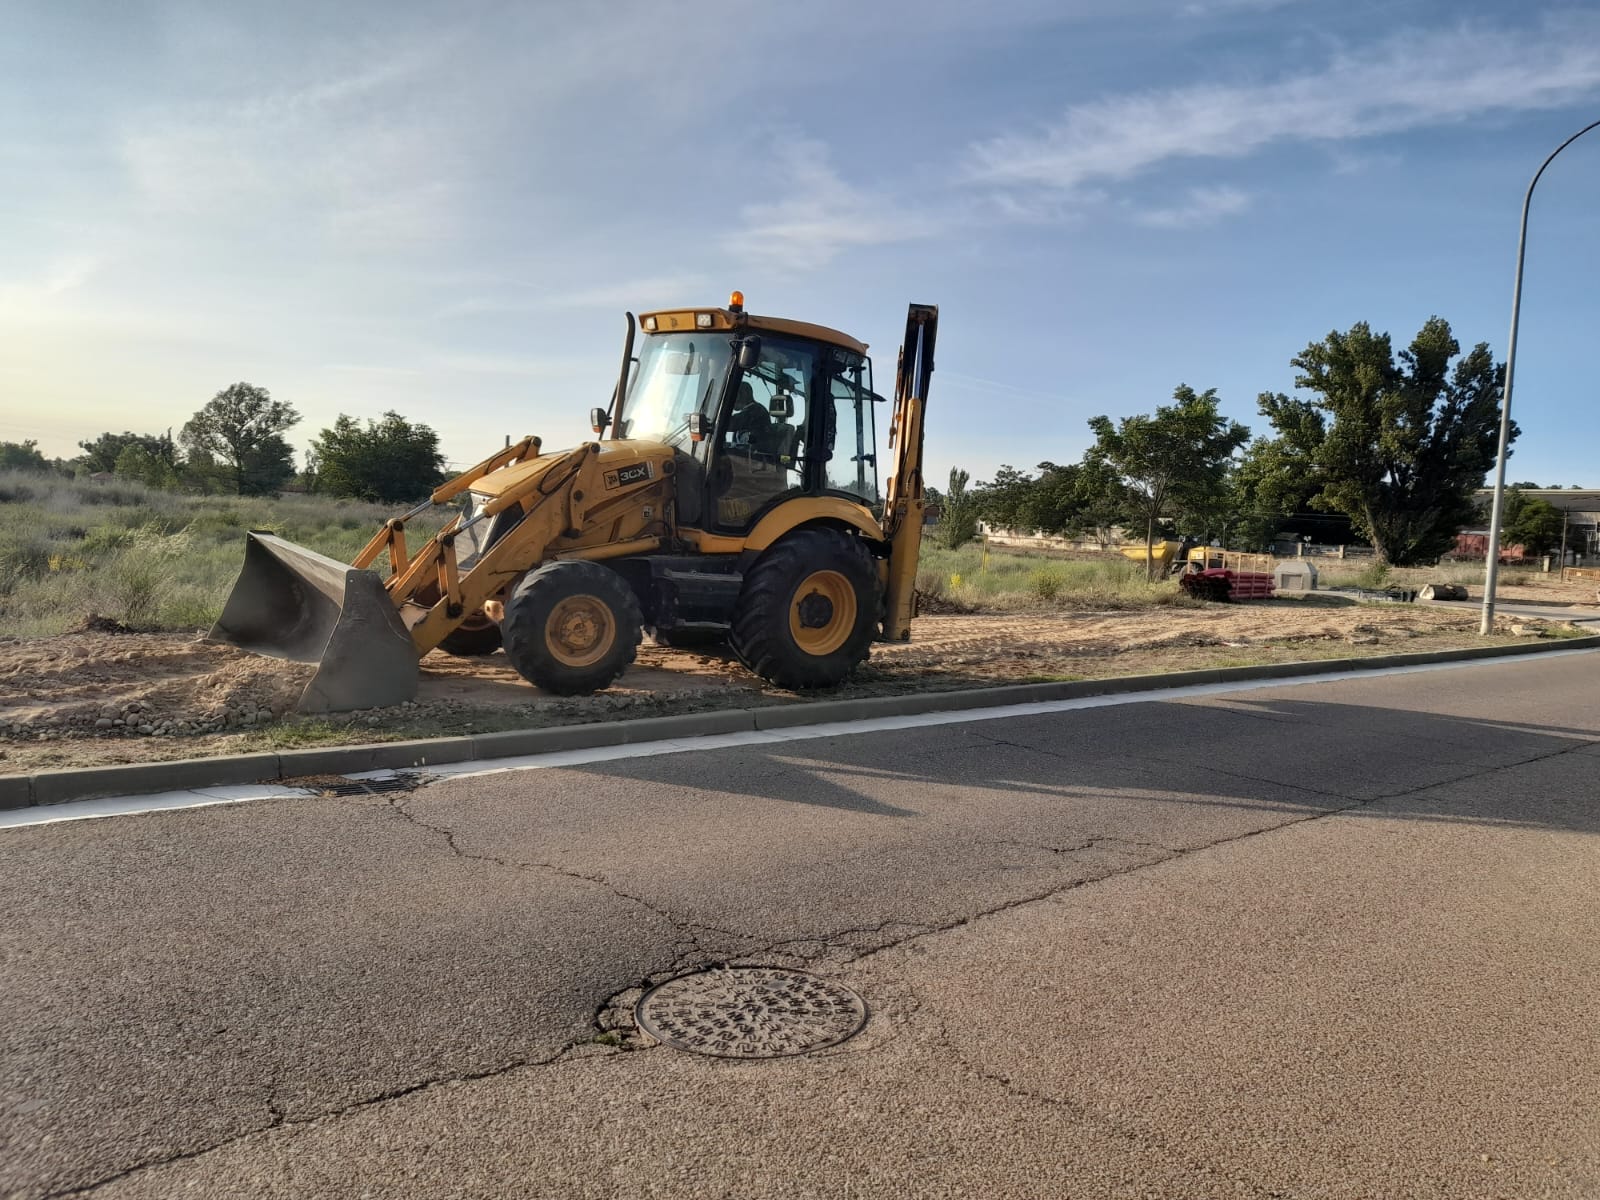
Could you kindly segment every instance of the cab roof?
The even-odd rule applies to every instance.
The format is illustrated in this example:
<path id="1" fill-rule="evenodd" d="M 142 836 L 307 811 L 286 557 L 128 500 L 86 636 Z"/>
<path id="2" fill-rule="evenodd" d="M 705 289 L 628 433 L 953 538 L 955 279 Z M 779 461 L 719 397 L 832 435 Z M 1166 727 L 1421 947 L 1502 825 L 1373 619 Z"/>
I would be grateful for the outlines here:
<path id="1" fill-rule="evenodd" d="M 865 356 L 868 345 L 836 329 L 801 321 L 753 314 L 715 307 L 698 307 L 683 309 L 659 310 L 640 314 L 641 327 L 646 334 L 687 331 L 703 328 L 726 330 L 744 328 L 794 336 L 829 343 Z M 710 318 L 709 326 L 703 323 L 706 317 Z"/>

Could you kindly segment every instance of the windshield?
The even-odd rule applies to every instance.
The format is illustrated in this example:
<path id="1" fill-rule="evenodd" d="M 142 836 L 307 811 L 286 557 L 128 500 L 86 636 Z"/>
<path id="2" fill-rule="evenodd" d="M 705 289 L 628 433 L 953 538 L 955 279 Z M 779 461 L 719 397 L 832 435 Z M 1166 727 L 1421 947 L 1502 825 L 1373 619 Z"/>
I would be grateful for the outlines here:
<path id="1" fill-rule="evenodd" d="M 732 345 L 728 335 L 709 331 L 648 335 L 644 340 L 634 377 L 628 390 L 616 436 L 622 438 L 681 444 L 687 441 L 689 416 L 698 412 L 712 418 L 730 365 Z"/>

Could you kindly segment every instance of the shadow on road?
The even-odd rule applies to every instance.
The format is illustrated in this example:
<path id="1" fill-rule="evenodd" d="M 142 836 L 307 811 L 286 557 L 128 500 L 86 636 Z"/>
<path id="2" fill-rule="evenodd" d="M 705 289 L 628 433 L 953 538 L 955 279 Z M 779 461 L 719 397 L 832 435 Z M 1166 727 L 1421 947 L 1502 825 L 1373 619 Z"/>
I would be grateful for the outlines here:
<path id="1" fill-rule="evenodd" d="M 657 781 L 715 793 L 905 819 L 931 816 L 958 793 L 986 807 L 1053 800 L 1078 807 L 1149 801 L 1177 806 L 1282 812 L 1325 811 L 1380 802 L 1382 815 L 1436 821 L 1475 821 L 1586 832 L 1600 830 L 1600 729 L 1307 700 L 1226 699 L 1143 704 L 805 740 L 772 745 L 600 763 L 572 769 L 602 778 Z"/>

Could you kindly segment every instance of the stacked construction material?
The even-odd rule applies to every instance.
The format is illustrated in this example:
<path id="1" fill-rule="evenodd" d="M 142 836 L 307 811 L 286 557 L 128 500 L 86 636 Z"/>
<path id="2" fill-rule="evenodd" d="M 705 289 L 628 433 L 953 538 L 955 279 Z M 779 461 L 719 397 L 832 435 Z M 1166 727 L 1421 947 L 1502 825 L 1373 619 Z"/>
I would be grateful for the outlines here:
<path id="1" fill-rule="evenodd" d="M 1265 572 L 1237 571 L 1226 569 L 1210 569 L 1183 575 L 1179 581 L 1180 587 L 1187 593 L 1201 599 L 1217 601 L 1269 599 L 1274 596 L 1273 575 Z"/>

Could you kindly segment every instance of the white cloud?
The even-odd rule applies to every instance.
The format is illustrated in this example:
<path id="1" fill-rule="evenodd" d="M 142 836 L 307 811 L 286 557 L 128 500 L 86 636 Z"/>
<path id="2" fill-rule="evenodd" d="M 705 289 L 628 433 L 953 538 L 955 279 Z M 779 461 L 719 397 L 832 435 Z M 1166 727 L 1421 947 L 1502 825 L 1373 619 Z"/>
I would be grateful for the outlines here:
<path id="1" fill-rule="evenodd" d="M 1221 186 L 1217 187 L 1197 187 L 1188 189 L 1184 202 L 1177 205 L 1136 211 L 1133 217 L 1136 223 L 1154 228 L 1173 229 L 1193 228 L 1214 223 L 1226 217 L 1239 214 L 1250 206 L 1250 195 L 1233 187 Z"/>
<path id="2" fill-rule="evenodd" d="M 799 137 L 780 153 L 777 169 L 770 174 L 777 179 L 781 198 L 747 205 L 741 209 L 742 227 L 724 240 L 725 249 L 737 258 L 791 270 L 818 269 L 849 248 L 915 240 L 935 234 L 940 224 L 928 215 L 911 209 L 887 194 L 860 189 L 841 178 L 830 165 L 827 148 L 818 141 Z"/>
<path id="3" fill-rule="evenodd" d="M 118 143 L 121 161 L 138 196 L 156 213 L 196 221 L 215 221 L 233 229 L 254 225 L 321 232 L 345 245 L 378 247 L 427 239 L 451 227 L 454 200 L 447 140 L 415 99 L 429 75 L 442 70 L 444 47 L 420 48 L 397 43 L 375 53 L 375 59 L 225 101 L 210 97 L 126 113 Z"/>
<path id="4" fill-rule="evenodd" d="M 1600 20 L 1588 15 L 1548 21 L 1535 31 L 1511 31 L 1469 27 L 1441 34 L 1405 34 L 1367 50 L 1339 54 L 1322 70 L 1265 83 L 1200 85 L 1117 96 L 1069 108 L 1060 120 L 1040 132 L 1010 134 L 979 143 L 970 151 L 969 176 L 974 183 L 1073 192 L 1090 180 L 1124 180 L 1172 159 L 1243 157 L 1275 143 L 1294 141 L 1340 142 L 1457 122 L 1494 113 L 1553 109 L 1569 105 L 1600 90 Z"/>

